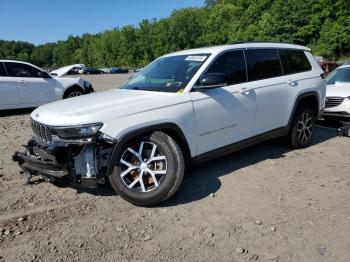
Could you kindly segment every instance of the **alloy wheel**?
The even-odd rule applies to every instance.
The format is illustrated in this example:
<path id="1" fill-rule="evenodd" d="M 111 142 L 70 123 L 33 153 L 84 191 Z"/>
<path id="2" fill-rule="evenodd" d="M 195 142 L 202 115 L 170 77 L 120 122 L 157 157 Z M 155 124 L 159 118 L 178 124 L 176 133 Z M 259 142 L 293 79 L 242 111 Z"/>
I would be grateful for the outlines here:
<path id="1" fill-rule="evenodd" d="M 69 92 L 68 98 L 75 97 L 82 95 L 82 93 L 78 91 L 74 91 L 70 93 Z"/>
<path id="2" fill-rule="evenodd" d="M 308 112 L 304 112 L 300 117 L 297 123 L 297 127 L 296 131 L 299 139 L 302 143 L 305 143 L 311 138 L 313 129 L 313 121 L 312 117 Z"/>
<path id="3" fill-rule="evenodd" d="M 151 191 L 155 189 L 159 186 L 167 172 L 167 161 L 166 157 L 159 149 L 156 144 L 149 142 L 143 141 L 133 146 L 127 147 L 123 153 L 119 161 L 122 166 L 122 170 L 120 176 L 124 184 L 130 189 L 140 192 L 147 192 Z"/>

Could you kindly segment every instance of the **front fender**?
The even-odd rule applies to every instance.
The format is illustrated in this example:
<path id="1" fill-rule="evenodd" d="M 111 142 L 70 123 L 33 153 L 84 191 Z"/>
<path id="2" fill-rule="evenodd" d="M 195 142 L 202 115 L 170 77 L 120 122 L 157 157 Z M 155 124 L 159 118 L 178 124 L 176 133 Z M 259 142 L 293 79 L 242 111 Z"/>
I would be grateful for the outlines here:
<path id="1" fill-rule="evenodd" d="M 114 145 L 108 163 L 106 176 L 113 174 L 114 164 L 118 162 L 118 157 L 127 142 L 144 134 L 148 134 L 154 131 L 170 131 L 175 132 L 177 136 L 181 141 L 177 141 L 180 143 L 183 150 L 188 151 L 182 153 L 186 154 L 190 154 L 190 149 L 186 138 L 180 127 L 173 123 L 163 123 L 161 124 L 157 124 L 137 129 L 124 134 L 117 141 Z"/>
<path id="2" fill-rule="evenodd" d="M 79 77 L 80 78 L 72 78 L 60 77 L 56 77 L 54 78 L 55 84 L 55 92 L 57 99 L 63 99 L 65 91 L 72 87 L 77 86 L 81 88 L 86 94 L 93 92 L 95 92 L 94 91 L 90 82 L 88 82 Z M 90 86 L 87 85 L 83 82 L 86 82 L 90 84 Z"/>

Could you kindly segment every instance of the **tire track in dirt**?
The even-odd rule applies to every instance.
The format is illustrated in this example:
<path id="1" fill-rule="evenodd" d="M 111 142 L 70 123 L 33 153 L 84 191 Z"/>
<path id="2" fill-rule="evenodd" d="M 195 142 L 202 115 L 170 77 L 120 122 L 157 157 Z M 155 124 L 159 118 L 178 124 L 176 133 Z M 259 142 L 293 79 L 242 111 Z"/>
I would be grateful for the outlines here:
<path id="1" fill-rule="evenodd" d="M 82 205 L 85 201 L 76 201 L 72 202 L 60 205 L 52 205 L 40 207 L 33 209 L 26 210 L 22 210 L 18 212 L 10 214 L 0 215 L 0 224 L 4 224 L 14 220 L 16 220 L 20 217 L 35 216 L 40 215 L 40 214 L 55 210 L 61 210 L 66 208 L 70 208 L 74 206 Z"/>

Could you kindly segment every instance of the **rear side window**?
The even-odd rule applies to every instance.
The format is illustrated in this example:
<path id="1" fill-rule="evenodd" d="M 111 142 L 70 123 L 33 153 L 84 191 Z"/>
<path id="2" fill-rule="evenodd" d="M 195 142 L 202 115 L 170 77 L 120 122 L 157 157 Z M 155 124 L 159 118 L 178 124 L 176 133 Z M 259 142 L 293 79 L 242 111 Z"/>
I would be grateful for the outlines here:
<path id="1" fill-rule="evenodd" d="M 248 49 L 246 52 L 246 56 L 248 72 L 248 77 L 249 81 L 253 81 L 263 79 L 281 76 L 282 72 L 281 64 L 279 58 L 278 53 L 276 49 Z"/>
<path id="2" fill-rule="evenodd" d="M 305 51 L 297 50 L 279 49 L 281 50 L 278 50 L 280 57 L 282 65 L 284 75 L 293 74 L 303 72 L 310 71 L 312 68 L 304 52 Z"/>
<path id="3" fill-rule="evenodd" d="M 228 85 L 238 84 L 239 83 L 246 82 L 247 80 L 245 60 L 243 50 L 239 51 L 232 51 L 226 52 L 219 56 L 213 63 L 209 68 L 206 73 L 225 73 L 227 76 L 228 82 L 227 80 Z"/>
<path id="4" fill-rule="evenodd" d="M 7 76 L 7 73 L 4 66 L 2 62 L 0 62 L 0 76 Z"/>
<path id="5" fill-rule="evenodd" d="M 39 77 L 39 70 L 33 67 L 26 64 L 11 62 L 6 62 L 5 65 L 9 76 L 16 77 L 26 77 L 35 78 Z"/>

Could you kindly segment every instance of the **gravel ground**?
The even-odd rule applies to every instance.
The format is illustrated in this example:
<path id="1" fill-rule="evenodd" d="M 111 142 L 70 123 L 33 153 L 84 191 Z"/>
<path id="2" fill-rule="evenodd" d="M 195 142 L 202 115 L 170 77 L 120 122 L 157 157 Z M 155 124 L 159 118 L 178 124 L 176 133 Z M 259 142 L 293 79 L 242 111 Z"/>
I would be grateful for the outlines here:
<path id="1" fill-rule="evenodd" d="M 115 74 L 95 75 L 83 75 L 82 78 L 92 83 L 93 88 L 97 91 L 106 90 L 111 88 L 115 88 L 119 87 L 129 79 L 133 74 L 134 73 L 129 73 L 127 74 Z"/>
<path id="2" fill-rule="evenodd" d="M 40 181 L 36 184 L 26 185 L 17 165 L 11 161 L 11 154 L 27 141 L 31 134 L 28 119 L 29 110 L 2 112 L 0 118 L 0 261 L 231 261 L 316 261 L 350 261 L 350 139 L 345 137 L 335 137 L 335 129 L 317 128 L 312 146 L 306 149 L 290 151 L 280 140 L 270 141 L 194 168 L 187 172 L 180 190 L 162 206 L 153 208 L 138 208 L 124 201 L 116 195 L 108 185 L 95 190 L 76 189 L 66 185 L 55 185 Z M 104 75 L 83 77 L 92 82 L 96 91 L 119 86 L 129 75 Z"/>

